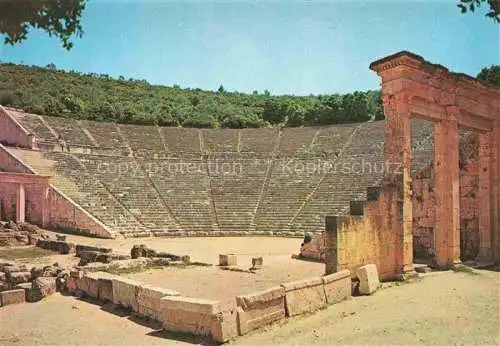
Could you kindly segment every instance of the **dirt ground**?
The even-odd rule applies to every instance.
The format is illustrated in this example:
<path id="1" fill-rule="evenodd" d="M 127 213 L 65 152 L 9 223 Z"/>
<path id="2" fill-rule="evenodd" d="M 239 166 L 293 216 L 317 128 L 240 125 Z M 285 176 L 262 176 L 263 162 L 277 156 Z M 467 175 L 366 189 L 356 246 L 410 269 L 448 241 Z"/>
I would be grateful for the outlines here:
<path id="1" fill-rule="evenodd" d="M 443 272 L 427 274 L 422 280 L 377 291 L 373 296 L 359 297 L 331 306 L 312 315 L 290 319 L 239 338 L 230 343 L 236 345 L 438 345 L 500 345 L 500 273 L 482 270 L 477 276 L 466 273 Z M 165 334 L 157 330 L 160 326 L 148 326 L 129 317 L 109 312 L 106 308 L 71 297 L 66 297 L 56 294 L 39 303 L 8 306 L 0 309 L 0 345 L 107 345 L 111 346 L 136 345 L 191 345 L 199 342 L 191 338 Z"/>
<path id="2" fill-rule="evenodd" d="M 291 255 L 299 251 L 301 239 L 291 238 L 256 237 L 200 238 L 157 238 L 123 239 L 118 240 L 90 238 L 70 235 L 66 239 L 77 244 L 93 245 L 113 248 L 116 252 L 129 253 L 134 244 L 144 244 L 158 251 L 163 251 L 180 255 L 189 255 L 192 261 L 214 264 L 210 267 L 204 266 L 189 266 L 185 268 L 170 267 L 126 274 L 124 275 L 138 281 L 157 286 L 175 290 L 185 296 L 201 298 L 222 300 L 233 299 L 237 295 L 245 294 L 269 288 L 285 282 L 319 276 L 324 273 L 324 264 L 291 259 Z M 62 266 L 78 264 L 78 259 L 73 255 L 53 255 L 37 258 L 26 258 L 18 261 L 35 265 L 48 265 L 56 262 Z M 218 256 L 222 253 L 232 253 L 237 255 L 238 269 L 247 272 L 222 270 L 218 265 Z M 264 262 L 263 268 L 252 273 L 248 271 L 252 264 L 252 257 L 262 257 Z"/>

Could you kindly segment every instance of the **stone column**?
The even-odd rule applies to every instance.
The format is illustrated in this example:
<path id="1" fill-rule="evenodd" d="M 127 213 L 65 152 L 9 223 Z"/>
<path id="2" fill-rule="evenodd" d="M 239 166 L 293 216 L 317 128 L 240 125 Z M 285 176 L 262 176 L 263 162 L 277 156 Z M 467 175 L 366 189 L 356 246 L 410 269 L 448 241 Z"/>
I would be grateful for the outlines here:
<path id="1" fill-rule="evenodd" d="M 491 164 L 492 170 L 491 174 L 492 178 L 490 187 L 490 191 L 492 231 L 491 230 L 492 238 L 492 257 L 495 262 L 500 262 L 500 120 L 497 120 L 494 124 L 494 128 L 491 137 L 491 157 L 492 159 Z"/>
<path id="2" fill-rule="evenodd" d="M 25 221 L 25 191 L 24 184 L 19 184 L 16 201 L 16 222 L 19 223 L 24 223 Z"/>
<path id="3" fill-rule="evenodd" d="M 479 189 L 477 199 L 479 207 L 479 252 L 476 260 L 480 262 L 488 262 L 492 261 L 492 239 L 493 221 L 492 198 L 491 191 L 493 187 L 492 183 L 494 172 L 492 152 L 493 142 L 493 132 L 488 132 L 479 134 Z"/>
<path id="4" fill-rule="evenodd" d="M 400 246 L 397 250 L 399 253 L 398 259 L 403 277 L 410 276 L 415 273 L 413 265 L 413 235 L 412 231 L 413 223 L 412 180 L 411 175 L 411 113 L 409 103 L 409 96 L 405 93 L 398 94 L 384 97 L 384 111 L 387 119 L 384 152 L 385 160 L 390 161 L 391 171 L 386 179 L 393 180 L 402 179 L 402 182 L 396 181 L 396 185 L 400 187 L 402 193 L 403 213 L 403 226 Z"/>
<path id="5" fill-rule="evenodd" d="M 436 223 L 435 232 L 436 262 L 437 266 L 445 268 L 460 263 L 460 205 L 459 182 L 459 149 L 458 126 L 456 121 L 459 110 L 456 106 L 447 107 L 447 120 L 436 122 L 434 127 L 435 133 L 435 158 L 434 162 L 435 176 Z"/>
<path id="6" fill-rule="evenodd" d="M 50 211 L 49 190 L 49 185 L 45 184 L 41 187 L 42 191 L 41 195 L 42 201 L 42 227 L 47 227 L 50 222 Z"/>

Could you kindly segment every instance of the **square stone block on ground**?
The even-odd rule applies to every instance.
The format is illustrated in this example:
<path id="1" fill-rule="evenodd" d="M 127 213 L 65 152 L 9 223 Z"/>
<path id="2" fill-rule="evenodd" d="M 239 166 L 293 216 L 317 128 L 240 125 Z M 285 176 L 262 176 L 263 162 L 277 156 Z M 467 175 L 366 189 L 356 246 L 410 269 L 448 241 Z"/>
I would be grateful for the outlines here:
<path id="1" fill-rule="evenodd" d="M 285 318 L 285 289 L 278 286 L 262 291 L 236 297 L 237 311 L 238 331 L 239 335 L 243 335 L 254 329 L 259 328 L 279 320 Z"/>
<path id="2" fill-rule="evenodd" d="M 377 268 L 375 264 L 367 264 L 367 265 L 360 267 L 356 269 L 356 274 L 359 280 L 359 290 L 360 294 L 365 295 L 370 295 L 374 293 L 378 288 L 380 284 Z"/>
<path id="3" fill-rule="evenodd" d="M 1 292 L 0 293 L 0 306 L 5 306 L 15 304 L 24 303 L 26 300 L 26 294 L 24 289 L 12 289 L 14 290 L 9 290 Z"/>
<path id="4" fill-rule="evenodd" d="M 237 265 L 237 256 L 234 254 L 220 254 L 219 257 L 219 265 L 222 266 L 233 266 Z"/>
<path id="5" fill-rule="evenodd" d="M 287 283 L 281 285 L 285 290 L 285 302 L 286 312 L 289 317 L 316 311 L 326 306 L 326 297 L 323 285 L 323 281 L 321 277 L 313 278 Z"/>
<path id="6" fill-rule="evenodd" d="M 322 279 L 327 303 L 330 304 L 336 303 L 351 297 L 352 288 L 351 279 L 351 274 L 349 270 L 345 270 L 332 274 L 323 276 Z"/>

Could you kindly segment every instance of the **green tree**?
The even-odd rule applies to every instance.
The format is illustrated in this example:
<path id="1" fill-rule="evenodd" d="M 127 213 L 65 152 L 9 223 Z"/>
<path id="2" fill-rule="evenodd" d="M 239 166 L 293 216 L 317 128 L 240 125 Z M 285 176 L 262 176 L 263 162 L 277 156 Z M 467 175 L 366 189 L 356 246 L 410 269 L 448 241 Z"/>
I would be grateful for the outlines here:
<path id="1" fill-rule="evenodd" d="M 500 23 L 500 0 L 460 0 L 459 4 L 456 6 L 460 8 L 462 13 L 475 12 L 477 8 L 481 7 L 481 5 L 486 3 L 488 5 L 489 9 L 485 16 L 492 18 L 495 22 Z"/>
<path id="2" fill-rule="evenodd" d="M 80 23 L 82 13 L 85 8 L 86 0 L 0 0 L 0 33 L 5 36 L 4 43 L 13 45 L 26 40 L 31 28 L 40 29 L 48 33 L 49 36 L 55 36 L 60 39 L 64 48 L 68 50 L 72 48 L 73 44 L 69 39 L 74 35 L 81 37 L 83 33 L 83 29 Z"/>
<path id="3" fill-rule="evenodd" d="M 483 68 L 477 76 L 477 78 L 481 81 L 486 82 L 500 88 L 500 65 L 492 65 L 491 67 L 487 68 Z"/>

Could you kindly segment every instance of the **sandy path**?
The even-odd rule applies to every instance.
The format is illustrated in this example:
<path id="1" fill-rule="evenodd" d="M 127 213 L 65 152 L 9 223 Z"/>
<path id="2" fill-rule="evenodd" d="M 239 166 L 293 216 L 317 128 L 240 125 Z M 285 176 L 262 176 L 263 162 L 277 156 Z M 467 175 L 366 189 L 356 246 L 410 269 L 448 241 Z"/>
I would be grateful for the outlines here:
<path id="1" fill-rule="evenodd" d="M 431 274 L 420 281 L 378 291 L 372 297 L 357 297 L 308 316 L 290 319 L 280 325 L 275 325 L 239 338 L 230 343 L 236 345 L 433 345 L 500 345 L 500 273 L 482 271 L 476 277 L 466 273 L 450 272 Z M 139 324 L 127 317 L 120 317 L 104 310 L 100 307 L 71 297 L 64 297 L 57 294 L 39 303 L 4 307 L 0 309 L 0 345 L 108 345 L 112 346 L 137 345 L 167 345 L 192 344 L 197 342 L 189 339 L 162 338 L 153 328 Z"/>

